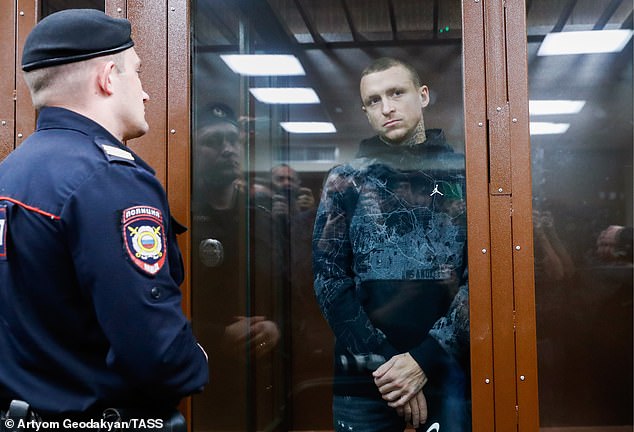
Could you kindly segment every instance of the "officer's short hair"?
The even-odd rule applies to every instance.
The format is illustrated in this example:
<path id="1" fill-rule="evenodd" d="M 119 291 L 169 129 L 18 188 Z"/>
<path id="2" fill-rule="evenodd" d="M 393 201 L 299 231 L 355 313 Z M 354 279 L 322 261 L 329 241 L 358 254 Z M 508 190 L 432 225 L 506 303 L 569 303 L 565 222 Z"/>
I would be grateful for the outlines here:
<path id="1" fill-rule="evenodd" d="M 125 68 L 124 54 L 122 52 L 108 56 L 102 57 L 76 62 L 41 68 L 33 70 L 27 72 L 23 72 L 24 79 L 30 91 L 33 104 L 37 110 L 48 103 L 51 97 L 60 94 L 64 94 L 67 96 L 73 93 L 67 93 L 70 86 L 76 87 L 81 81 L 87 78 L 86 73 L 96 62 L 113 61 L 118 72 L 123 72 Z"/>
<path id="2" fill-rule="evenodd" d="M 415 68 L 409 63 L 399 59 L 388 57 L 382 57 L 375 60 L 368 66 L 364 69 L 361 75 L 361 78 L 372 73 L 381 72 L 394 67 L 400 66 L 405 68 L 409 73 L 411 77 L 413 83 L 416 88 L 421 87 L 421 80 L 419 75 Z"/>

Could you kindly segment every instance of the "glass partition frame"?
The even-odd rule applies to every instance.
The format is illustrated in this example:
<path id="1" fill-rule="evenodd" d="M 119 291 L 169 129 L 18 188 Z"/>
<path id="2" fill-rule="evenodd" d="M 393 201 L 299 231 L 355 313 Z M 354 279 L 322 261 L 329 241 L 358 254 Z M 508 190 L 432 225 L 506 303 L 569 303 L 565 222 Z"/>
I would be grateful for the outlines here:
<path id="1" fill-rule="evenodd" d="M 248 191 L 250 182 L 262 175 L 261 166 L 271 166 L 275 162 L 289 157 L 289 147 L 280 146 L 277 151 L 282 153 L 271 152 L 266 142 L 261 142 L 262 137 L 277 143 L 284 143 L 288 138 L 283 134 L 279 136 L 279 127 L 268 126 L 274 124 L 276 119 L 285 119 L 292 115 L 289 109 L 283 106 L 271 106 L 266 109 L 249 95 L 248 90 L 254 87 L 273 87 L 277 86 L 288 87 L 293 83 L 293 78 L 275 77 L 243 77 L 225 81 L 232 90 L 225 92 L 214 92 L 212 100 L 205 92 L 201 93 L 194 84 L 193 102 L 195 107 L 209 107 L 212 113 L 215 109 L 220 117 L 228 116 L 236 121 L 244 127 L 243 137 L 245 152 L 243 163 L 245 176 L 243 180 L 246 184 Z M 204 19 L 216 24 L 209 27 L 211 32 L 204 36 L 217 40 L 219 44 L 216 48 L 216 55 L 234 51 L 237 47 L 239 53 L 266 53 L 266 42 L 259 39 L 262 34 L 258 32 L 263 28 L 257 23 L 260 21 L 265 22 L 270 18 L 263 12 L 258 14 L 258 21 L 251 22 L 243 23 L 241 19 L 236 20 L 236 14 L 229 10 L 224 13 L 206 13 Z M 298 55 L 302 62 L 311 65 L 321 64 L 331 60 L 319 54 L 319 50 L 326 47 L 322 45 L 325 41 L 320 41 L 318 36 L 314 29 L 310 33 L 313 40 L 316 40 L 313 50 L 309 49 L 302 53 L 290 49 Z M 244 231 L 253 233 L 257 229 L 257 218 L 252 211 L 245 211 L 244 216 Z M 195 293 L 193 299 L 193 319 L 195 324 L 198 320 L 204 320 L 202 309 L 198 309 Z M 355 42 L 344 39 L 340 40 L 331 33 L 330 38 L 337 39 L 338 46 L 345 50 L 355 46 Z M 250 307 L 249 305 L 258 294 L 249 289 L 247 284 L 246 296 L 243 300 L 246 306 L 245 313 Z M 379 52 L 381 45 L 368 40 L 366 48 L 377 53 L 374 57 L 380 57 Z M 441 46 L 452 46 L 451 38 L 441 33 L 439 37 Z M 253 382 L 254 377 L 249 378 L 248 366 L 246 380 L 247 384 L 246 399 L 250 405 L 258 402 L 248 397 L 248 382 Z M 204 55 L 208 58 L 199 61 L 206 62 L 212 61 L 212 51 L 198 51 L 198 55 Z M 221 26 L 219 22 L 221 14 L 232 27 L 218 30 Z M 245 420 L 243 427 L 248 429 L 256 426 L 258 420 Z M 194 112 L 193 123 L 193 139 L 195 139 L 198 121 Z M 233 99 L 229 99 L 234 106 L 226 107 L 227 94 L 234 94 Z M 253 270 L 253 263 L 248 259 L 242 263 L 248 269 Z M 475 3 L 476 11 L 482 20 L 483 15 L 480 4 Z M 238 15 L 245 12 L 243 3 L 237 3 Z M 269 125 L 260 123 L 260 118 L 272 119 Z M 194 153 L 194 168 L 196 165 L 196 143 L 192 142 Z M 227 44 L 227 40 L 234 40 L 234 44 L 223 49 L 223 44 Z M 416 43 L 412 41 L 407 41 L 405 47 L 412 46 L 412 51 Z M 478 131 L 484 130 L 476 125 L 467 126 Z M 253 405 L 244 407 L 247 414 L 253 409 Z M 484 106 L 484 100 L 481 96 L 477 101 Z M 464 129 L 466 123 L 462 120 L 459 128 Z M 197 236 L 192 243 L 194 248 L 198 243 Z M 343 106 L 345 112 L 348 105 L 355 105 L 349 103 Z M 467 81 L 464 77 L 459 76 L 458 80 Z M 335 29 L 341 24 L 332 23 Z M 364 42 L 356 41 L 362 46 L 366 46 Z M 221 105 L 214 103 L 214 99 L 221 102 Z M 246 246 L 248 251 L 251 247 L 247 241 Z M 192 14 L 194 22 L 199 18 Z M 363 113 L 358 112 L 357 116 L 363 117 Z M 346 160 L 351 155 L 346 155 L 342 160 Z M 383 51 L 389 54 L 389 47 Z M 198 98 L 207 102 L 197 102 Z M 356 30 L 351 26 L 353 35 Z M 358 140 L 359 135 L 351 139 Z M 196 410 L 196 404 L 194 404 L 194 412 Z M 431 31 L 440 31 L 435 28 Z M 366 130 L 366 135 L 371 135 Z M 315 23 L 321 23 L 318 19 Z M 355 115 L 349 112 L 349 116 Z M 292 326 L 294 323 L 286 323 Z M 486 320 L 491 322 L 490 317 Z M 460 93 L 459 98 L 464 95 Z M 194 266 L 199 265 L 193 262 Z M 482 21 L 478 22 L 482 26 Z M 463 27 L 462 31 L 467 31 Z M 393 46 L 398 46 L 398 42 Z M 259 48 L 254 50 L 254 46 Z M 199 60 L 194 60 L 195 64 Z M 483 69 L 478 69 L 479 73 Z M 489 290 L 488 285 L 485 290 Z M 237 22 L 238 26 L 234 27 Z M 194 185 L 196 180 L 194 177 Z M 196 419 L 196 411 L 194 417 Z M 256 423 L 248 423 L 251 421 Z"/>

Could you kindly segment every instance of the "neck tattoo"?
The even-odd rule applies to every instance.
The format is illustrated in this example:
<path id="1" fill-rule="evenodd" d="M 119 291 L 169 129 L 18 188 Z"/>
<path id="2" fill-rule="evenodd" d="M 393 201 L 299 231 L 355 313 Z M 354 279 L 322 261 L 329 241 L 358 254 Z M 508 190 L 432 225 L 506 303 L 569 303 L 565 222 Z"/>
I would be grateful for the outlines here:
<path id="1" fill-rule="evenodd" d="M 417 125 L 415 129 L 411 135 L 402 141 L 396 143 L 390 141 L 386 139 L 382 136 L 378 137 L 382 140 L 381 141 L 390 146 L 409 147 L 425 142 L 426 138 L 425 127 L 422 119 Z"/>

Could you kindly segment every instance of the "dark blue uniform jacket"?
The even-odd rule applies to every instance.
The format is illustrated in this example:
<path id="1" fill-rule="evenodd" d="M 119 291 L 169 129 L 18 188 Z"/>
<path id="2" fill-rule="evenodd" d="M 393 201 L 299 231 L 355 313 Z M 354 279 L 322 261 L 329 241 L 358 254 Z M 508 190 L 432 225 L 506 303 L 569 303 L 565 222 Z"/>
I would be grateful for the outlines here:
<path id="1" fill-rule="evenodd" d="M 176 223 L 172 221 L 165 192 L 150 167 L 97 123 L 68 110 L 48 107 L 41 110 L 36 131 L 0 165 L 0 401 L 20 397 L 44 414 L 83 412 L 108 406 L 152 408 L 174 406 L 181 397 L 200 390 L 208 380 L 207 362 L 181 309 L 182 258 L 175 239 Z"/>

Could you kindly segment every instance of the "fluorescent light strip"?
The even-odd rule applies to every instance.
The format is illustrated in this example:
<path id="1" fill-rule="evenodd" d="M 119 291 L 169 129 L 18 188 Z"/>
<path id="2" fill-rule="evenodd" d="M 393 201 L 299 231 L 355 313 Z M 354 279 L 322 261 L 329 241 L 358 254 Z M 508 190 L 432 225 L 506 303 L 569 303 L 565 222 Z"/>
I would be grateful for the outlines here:
<path id="1" fill-rule="evenodd" d="M 576 114 L 580 112 L 587 101 L 577 100 L 529 100 L 529 111 L 531 115 L 555 115 Z"/>
<path id="2" fill-rule="evenodd" d="M 561 134 L 565 133 L 569 129 L 570 125 L 569 123 L 563 123 L 541 122 L 530 122 L 530 135 L 540 135 Z"/>
<path id="3" fill-rule="evenodd" d="M 287 132 L 292 133 L 336 133 L 336 128 L 332 123 L 328 122 L 281 122 L 280 124 Z"/>
<path id="4" fill-rule="evenodd" d="M 251 88 L 250 91 L 258 101 L 269 104 L 315 104 L 321 102 L 315 91 L 311 88 Z"/>
<path id="5" fill-rule="evenodd" d="M 601 53 L 620 52 L 630 40 L 632 36 L 632 30 L 624 29 L 619 29 L 615 30 L 578 31 L 574 32 L 559 32 L 547 34 L 538 51 L 538 56 L 585 54 Z"/>
<path id="6" fill-rule="evenodd" d="M 249 76 L 278 76 L 305 75 L 305 71 L 297 58 L 291 55 L 220 55 L 221 58 L 231 70 L 238 74 Z"/>

